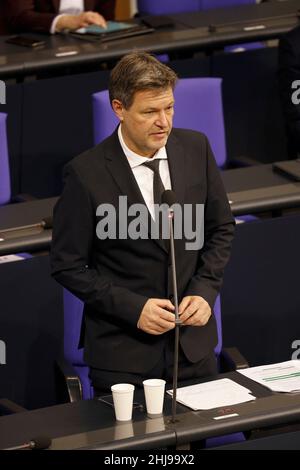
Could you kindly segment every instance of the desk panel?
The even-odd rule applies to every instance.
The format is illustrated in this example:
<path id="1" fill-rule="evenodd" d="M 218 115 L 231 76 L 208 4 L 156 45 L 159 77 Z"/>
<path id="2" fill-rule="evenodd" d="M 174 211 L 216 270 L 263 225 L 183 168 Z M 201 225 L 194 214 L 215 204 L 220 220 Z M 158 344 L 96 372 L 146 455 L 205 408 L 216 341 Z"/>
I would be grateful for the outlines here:
<path id="1" fill-rule="evenodd" d="M 225 346 L 237 346 L 252 366 L 290 360 L 294 351 L 292 347 L 293 342 L 300 339 L 300 313 L 299 278 L 300 254 L 299 246 L 300 216 L 290 216 L 271 219 L 239 225 L 236 231 L 230 259 L 225 271 L 224 282 L 221 294 L 223 318 L 223 340 Z"/>
<path id="2" fill-rule="evenodd" d="M 180 445 L 237 431 L 250 430 L 260 427 L 298 423 L 300 419 L 300 394 L 276 394 L 268 391 L 247 379 L 244 383 L 257 397 L 255 401 L 232 406 L 229 413 L 235 412 L 237 416 L 221 420 L 214 420 L 216 416 L 224 415 L 224 409 L 218 408 L 211 410 L 194 412 L 179 404 L 177 406 L 177 418 L 175 423 L 170 422 L 172 398 L 165 396 L 164 417 L 149 420 L 143 410 L 134 410 L 132 422 L 124 423 L 115 422 L 114 410 L 97 400 L 88 400 L 20 413 L 0 418 L 0 449 L 30 441 L 35 436 L 45 434 L 52 439 L 51 450 L 74 449 L 101 449 L 105 450 L 132 449 L 148 449 L 173 445 Z M 239 382 L 240 378 L 238 373 L 221 374 L 214 378 L 222 378 L 227 377 Z M 143 390 L 135 391 L 135 400 L 144 405 Z"/>

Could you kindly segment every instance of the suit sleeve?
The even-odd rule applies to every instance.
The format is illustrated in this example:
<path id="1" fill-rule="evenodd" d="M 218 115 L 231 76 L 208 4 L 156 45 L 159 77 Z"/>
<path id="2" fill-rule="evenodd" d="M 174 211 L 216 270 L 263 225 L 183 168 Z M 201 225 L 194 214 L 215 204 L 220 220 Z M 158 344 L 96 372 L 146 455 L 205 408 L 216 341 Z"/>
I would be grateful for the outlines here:
<path id="1" fill-rule="evenodd" d="M 119 320 L 126 324 L 135 328 L 144 305 L 148 299 L 125 288 L 113 284 L 109 278 L 94 268 L 92 262 L 94 237 L 96 236 L 96 226 L 95 222 L 96 216 L 90 196 L 74 169 L 70 165 L 66 171 L 66 180 L 64 190 L 54 210 L 54 219 L 51 252 L 51 273 L 56 280 L 99 314 Z"/>
<path id="2" fill-rule="evenodd" d="M 54 12 L 37 12 L 35 9 L 35 5 L 33 0 L 5 0 L 5 14 L 6 18 L 11 30 L 15 32 L 25 32 L 29 31 L 38 32 L 49 32 L 52 23 L 56 15 Z"/>
<path id="3" fill-rule="evenodd" d="M 114 0 L 98 0 L 95 7 L 95 11 L 99 12 L 106 20 L 114 20 L 115 18 L 115 13 L 116 1 Z"/>
<path id="4" fill-rule="evenodd" d="M 54 20 L 58 13 L 53 11 L 45 12 L 36 11 L 34 0 L 5 0 L 5 13 L 6 19 L 12 31 L 17 32 L 35 31 L 36 32 L 48 33 Z M 109 20 L 114 19 L 115 13 L 115 0 L 99 0 L 94 2 L 93 8 L 91 9 L 103 15 L 105 19 Z M 51 1 L 49 1 L 49 5 L 51 5 Z"/>
<path id="5" fill-rule="evenodd" d="M 196 272 L 190 281 L 184 294 L 185 296 L 196 295 L 203 297 L 209 304 L 212 309 L 217 296 L 220 290 L 223 278 L 224 270 L 230 256 L 231 244 L 233 238 L 235 223 L 221 177 L 208 141 L 206 138 L 207 176 L 207 198 L 205 207 L 204 228 L 204 245 L 199 254 L 198 266 Z"/>

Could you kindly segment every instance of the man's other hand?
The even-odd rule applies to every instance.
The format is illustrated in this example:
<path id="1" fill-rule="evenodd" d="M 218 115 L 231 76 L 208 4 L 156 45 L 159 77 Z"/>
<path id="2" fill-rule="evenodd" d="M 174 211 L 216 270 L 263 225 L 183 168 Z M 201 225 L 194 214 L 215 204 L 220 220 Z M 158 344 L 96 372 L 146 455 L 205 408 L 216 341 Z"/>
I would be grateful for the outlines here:
<path id="1" fill-rule="evenodd" d="M 148 299 L 142 311 L 137 325 L 139 329 L 140 329 L 147 333 L 154 335 L 160 335 L 174 328 L 175 326 L 175 317 L 173 312 L 175 308 L 171 302 L 167 299 Z"/>
<path id="2" fill-rule="evenodd" d="M 209 305 L 205 299 L 200 296 L 185 296 L 182 300 L 179 306 L 179 313 L 180 319 L 183 325 L 194 326 L 202 326 L 206 325 L 211 315 L 211 309 Z"/>

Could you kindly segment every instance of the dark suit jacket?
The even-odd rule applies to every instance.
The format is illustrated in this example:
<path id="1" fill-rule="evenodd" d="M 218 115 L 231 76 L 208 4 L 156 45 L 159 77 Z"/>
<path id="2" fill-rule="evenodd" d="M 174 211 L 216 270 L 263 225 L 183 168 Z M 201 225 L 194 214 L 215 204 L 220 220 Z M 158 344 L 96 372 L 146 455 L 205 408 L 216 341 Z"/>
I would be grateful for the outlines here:
<path id="1" fill-rule="evenodd" d="M 296 105 L 291 101 L 292 94 L 295 90 L 291 88 L 292 82 L 296 80 L 300 80 L 300 28 L 299 26 L 280 38 L 279 46 L 279 81 L 280 93 L 283 110 L 285 117 L 288 137 L 289 155 L 291 158 L 295 158 L 300 152 L 300 104 Z"/>
<path id="2" fill-rule="evenodd" d="M 11 32 L 24 32 L 28 31 L 45 32 L 49 32 L 53 21 L 55 17 L 59 12 L 60 0 L 0 0 L 4 2 L 3 7 L 7 25 L 7 29 Z M 85 11 L 95 11 L 103 15 L 105 19 L 110 20 L 114 18 L 115 0 L 85 0 Z"/>
<path id="3" fill-rule="evenodd" d="M 129 371 L 138 373 L 150 370 L 159 360 L 168 334 L 157 336 L 147 334 L 137 328 L 139 316 L 148 298 L 172 298 L 171 268 L 168 253 L 162 241 L 149 239 L 99 240 L 95 233 L 97 221 L 96 208 L 100 203 L 110 203 L 118 208 L 118 196 L 128 195 L 128 204 L 145 203 L 126 157 L 122 150 L 116 133 L 94 148 L 74 159 L 66 168 L 66 180 L 63 193 L 55 208 L 51 261 L 52 273 L 56 280 L 85 302 L 85 360 L 90 366 L 102 369 Z M 197 132 L 173 128 L 167 144 L 167 151 L 172 185 L 178 203 L 205 203 L 205 245 L 201 251 L 186 251 L 185 240 L 176 240 L 176 257 L 179 301 L 186 295 L 198 295 L 204 297 L 212 308 L 221 285 L 224 268 L 229 256 L 234 229 L 234 222 L 217 166 L 205 136 Z M 213 315 L 205 327 L 182 327 L 180 337 L 181 345 L 186 356 L 192 362 L 198 361 L 212 350 L 217 340 L 215 320 Z"/>

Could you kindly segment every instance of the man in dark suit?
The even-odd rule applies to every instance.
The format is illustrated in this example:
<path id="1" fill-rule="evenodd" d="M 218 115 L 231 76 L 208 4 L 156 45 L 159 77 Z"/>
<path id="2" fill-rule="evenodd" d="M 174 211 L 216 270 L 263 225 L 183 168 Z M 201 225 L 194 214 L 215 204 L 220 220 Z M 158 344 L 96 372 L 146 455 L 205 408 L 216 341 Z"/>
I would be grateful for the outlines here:
<path id="1" fill-rule="evenodd" d="M 281 37 L 278 50 L 279 62 L 279 83 L 282 106 L 286 122 L 287 135 L 288 139 L 288 153 L 290 158 L 295 158 L 300 155 L 300 28 L 299 26 Z"/>
<path id="2" fill-rule="evenodd" d="M 172 128 L 174 105 L 173 91 L 177 77 L 172 70 L 148 54 L 137 52 L 125 56 L 116 66 L 111 74 L 109 87 L 111 104 L 120 121 L 120 126 L 108 139 L 75 159 L 67 166 L 64 191 L 55 209 L 52 249 L 52 273 L 56 280 L 85 302 L 82 332 L 85 359 L 90 368 L 90 375 L 97 394 L 107 390 L 115 382 L 141 383 L 144 378 L 162 377 L 171 380 L 173 365 L 174 312 L 171 267 L 167 244 L 144 231 L 140 237 L 132 236 L 132 223 L 138 225 L 133 215 L 138 203 L 148 212 L 139 225 L 146 226 L 147 218 L 158 220 L 154 209 L 158 180 L 164 189 L 171 189 L 175 192 L 178 206 L 184 209 L 188 206 L 193 208 L 190 224 L 199 225 L 195 216 L 195 208 L 204 204 L 204 247 L 189 249 L 187 243 L 189 236 L 186 230 L 176 241 L 176 260 L 180 318 L 183 324 L 180 333 L 179 380 L 204 376 L 216 373 L 214 350 L 217 340 L 216 324 L 212 311 L 222 280 L 224 268 L 228 259 L 234 230 L 234 222 L 218 169 L 206 137 L 198 132 Z M 105 212 L 116 208 L 115 227 L 105 225 Z M 130 209 L 126 215 L 119 209 L 120 198 L 126 198 Z"/>
<path id="3" fill-rule="evenodd" d="M 53 33 L 65 30 L 73 30 L 93 24 L 106 27 L 106 20 L 114 19 L 115 0 L 2 0 L 4 12 L 8 32 L 25 32 L 29 31 L 36 32 L 49 32 Z"/>

